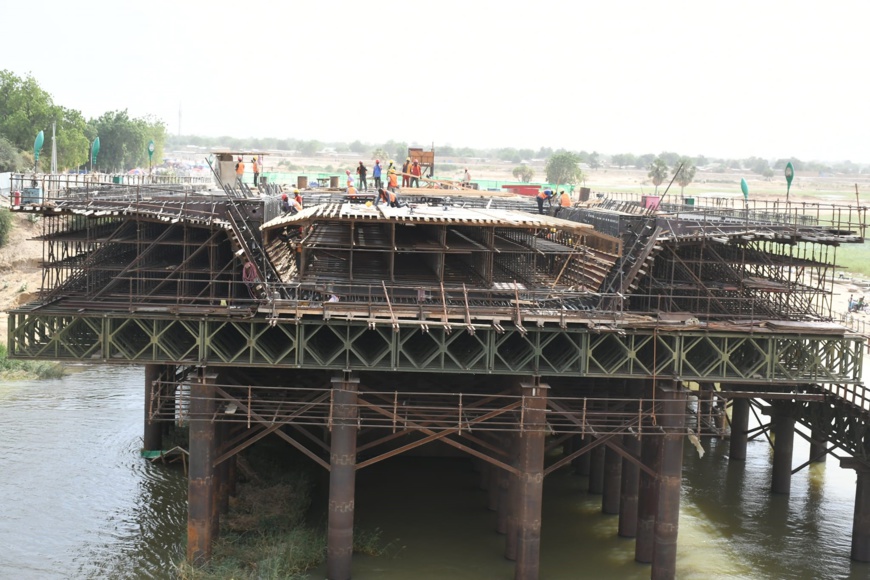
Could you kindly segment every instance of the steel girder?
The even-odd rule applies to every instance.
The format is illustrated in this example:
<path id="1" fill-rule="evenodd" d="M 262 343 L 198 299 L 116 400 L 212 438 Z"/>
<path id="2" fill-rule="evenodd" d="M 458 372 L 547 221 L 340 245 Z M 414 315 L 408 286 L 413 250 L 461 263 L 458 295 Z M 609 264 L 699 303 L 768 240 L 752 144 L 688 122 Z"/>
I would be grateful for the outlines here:
<path id="1" fill-rule="evenodd" d="M 13 358 L 114 363 L 154 363 L 318 369 L 593 377 L 634 378 L 661 376 L 685 381 L 759 383 L 782 382 L 797 383 L 848 384 L 860 382 L 863 338 L 847 336 L 681 331 L 657 332 L 651 328 L 597 333 L 583 326 L 477 330 L 474 334 L 437 328 L 370 326 L 365 321 L 309 320 L 278 322 L 261 319 L 238 320 L 163 316 L 87 315 L 60 315 L 15 310 L 9 315 L 8 350 Z"/>

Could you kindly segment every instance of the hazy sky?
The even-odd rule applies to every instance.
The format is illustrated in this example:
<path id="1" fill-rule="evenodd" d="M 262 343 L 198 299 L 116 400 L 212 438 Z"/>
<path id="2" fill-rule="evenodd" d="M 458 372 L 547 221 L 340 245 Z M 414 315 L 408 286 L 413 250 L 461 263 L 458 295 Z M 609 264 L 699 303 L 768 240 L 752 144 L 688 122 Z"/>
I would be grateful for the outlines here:
<path id="1" fill-rule="evenodd" d="M 57 102 L 91 116 L 126 107 L 135 116 L 154 114 L 175 134 L 182 107 L 182 133 L 376 142 L 388 140 L 473 146 L 562 147 L 607 153 L 672 151 L 692 155 L 870 161 L 870 3 L 863 1 L 571 1 L 327 1 L 247 2 L 52 0 L 33 3 L 2 0 L 3 40 L 0 68 L 33 75 Z"/>

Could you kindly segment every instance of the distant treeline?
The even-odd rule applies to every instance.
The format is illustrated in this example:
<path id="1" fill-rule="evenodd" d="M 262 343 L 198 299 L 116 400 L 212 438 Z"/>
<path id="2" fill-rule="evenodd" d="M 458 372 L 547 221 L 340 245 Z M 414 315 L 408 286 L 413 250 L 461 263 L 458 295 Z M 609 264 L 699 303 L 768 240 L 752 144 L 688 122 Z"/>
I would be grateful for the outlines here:
<path id="1" fill-rule="evenodd" d="M 0 172 L 34 169 L 34 141 L 39 131 L 44 131 L 44 144 L 39 159 L 39 171 L 46 171 L 50 168 L 52 123 L 55 123 L 58 169 L 62 171 L 88 167 L 92 143 L 96 137 L 100 136 L 100 147 L 95 170 L 113 172 L 148 166 L 148 144 L 152 139 L 155 143 L 154 162 L 159 163 L 163 156 L 163 149 L 166 132 L 163 122 L 152 117 L 131 118 L 126 110 L 110 111 L 97 118 L 85 119 L 81 112 L 56 103 L 51 95 L 39 86 L 38 82 L 31 76 L 20 77 L 8 70 L 1 70 L 0 75 Z"/>
<path id="2" fill-rule="evenodd" d="M 577 156 L 579 162 L 594 170 L 601 167 L 634 168 L 647 170 L 656 158 L 660 158 L 669 166 L 673 167 L 681 159 L 688 158 L 701 170 L 720 172 L 731 170 L 741 170 L 752 171 L 767 178 L 784 169 L 788 161 L 792 162 L 796 171 L 855 174 L 868 172 L 870 165 L 845 161 L 831 164 L 814 161 L 803 161 L 796 158 L 768 159 L 753 157 L 738 159 L 717 158 L 702 156 L 685 156 L 675 152 L 649 153 L 638 155 L 627 153 L 609 155 L 582 150 L 570 152 Z M 192 135 L 167 135 L 166 146 L 168 150 L 177 150 L 187 146 L 210 147 L 227 147 L 234 150 L 275 150 L 291 152 L 303 156 L 312 156 L 325 150 L 341 153 L 355 153 L 365 157 L 405 160 L 409 143 L 390 140 L 382 143 L 363 142 L 358 140 L 351 142 L 329 142 L 288 138 L 240 138 L 227 136 L 211 137 Z M 495 160 L 517 164 L 528 163 L 534 160 L 547 161 L 554 153 L 561 153 L 567 150 L 542 147 L 538 149 L 505 147 L 501 148 L 474 148 L 435 144 L 436 157 L 457 157 L 467 159 Z M 415 147 L 430 148 L 431 144 L 411 143 Z"/>

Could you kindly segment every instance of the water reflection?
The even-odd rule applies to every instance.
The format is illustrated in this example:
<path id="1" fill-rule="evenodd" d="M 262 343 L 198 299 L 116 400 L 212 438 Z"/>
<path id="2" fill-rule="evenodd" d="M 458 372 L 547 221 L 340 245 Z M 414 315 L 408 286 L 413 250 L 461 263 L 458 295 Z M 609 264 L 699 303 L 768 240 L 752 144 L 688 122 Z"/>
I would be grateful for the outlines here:
<path id="1" fill-rule="evenodd" d="M 0 384 L 0 578 L 170 578 L 172 563 L 183 557 L 186 510 L 186 482 L 176 469 L 147 463 L 139 457 L 142 409 L 142 372 L 140 368 L 90 367 L 59 381 Z M 840 469 L 833 459 L 794 474 L 790 497 L 770 494 L 771 461 L 766 439 L 750 442 L 745 463 L 729 463 L 727 442 L 703 440 L 708 453 L 702 458 L 687 444 L 677 566 L 680 579 L 831 578 L 869 578 L 870 566 L 849 561 L 855 473 Z M 397 457 L 358 472 L 357 519 L 362 527 L 379 527 L 392 546 L 385 557 L 355 557 L 355 579 L 443 579 L 465 580 L 513 578 L 513 564 L 503 558 L 504 537 L 495 532 L 495 514 L 486 509 L 487 499 L 468 460 Z M 552 579 L 599 578 L 648 579 L 650 567 L 633 563 L 634 541 L 617 537 L 617 517 L 601 515 L 601 496 L 585 494 L 587 480 L 563 470 L 546 478 L 542 536 L 542 578 Z M 809 454 L 808 444 L 796 437 L 794 465 L 800 465 Z M 323 570 L 316 570 L 310 577 L 323 578 Z"/>

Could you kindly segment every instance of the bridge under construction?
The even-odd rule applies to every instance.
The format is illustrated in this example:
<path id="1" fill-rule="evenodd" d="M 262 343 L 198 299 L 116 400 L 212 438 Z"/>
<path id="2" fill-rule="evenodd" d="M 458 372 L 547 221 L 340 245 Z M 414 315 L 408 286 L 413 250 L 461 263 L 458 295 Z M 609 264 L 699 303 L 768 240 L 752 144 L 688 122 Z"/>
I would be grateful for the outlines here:
<path id="1" fill-rule="evenodd" d="M 589 474 L 590 492 L 602 494 L 602 511 L 619 515 L 619 535 L 636 539 L 635 560 L 651 564 L 652 579 L 675 576 L 683 444 L 687 438 L 730 435 L 730 461 L 745 460 L 750 416 L 765 417 L 759 430 L 775 439 L 771 491 L 788 494 L 792 473 L 832 455 L 858 474 L 851 557 L 870 562 L 870 442 L 866 435 L 870 398 L 861 381 L 864 338 L 833 321 L 832 288 L 838 246 L 865 242 L 866 207 L 796 203 L 666 203 L 608 194 L 540 215 L 531 198 L 496 196 L 480 191 L 415 190 L 404 194 L 402 207 L 369 204 L 334 190 L 303 191 L 305 210 L 284 215 L 276 186 L 200 191 L 190 185 L 71 182 L 52 177 L 37 198 L 19 199 L 11 210 L 42 216 L 43 284 L 38 299 L 9 312 L 8 353 L 14 358 L 144 365 L 144 449 L 162 450 L 165 426 L 177 421 L 189 425 L 188 560 L 207 562 L 236 481 L 238 455 L 265 437 L 280 438 L 329 473 L 327 570 L 330 580 L 351 578 L 356 471 L 430 444 L 474 457 L 505 543 L 504 557 L 516 561 L 516 579 L 538 578 L 544 478 L 560 468 Z M 792 447 L 795 433 L 812 441 L 811 458 L 793 470 Z M 564 451 L 556 460 L 547 451 L 558 446 Z"/>

